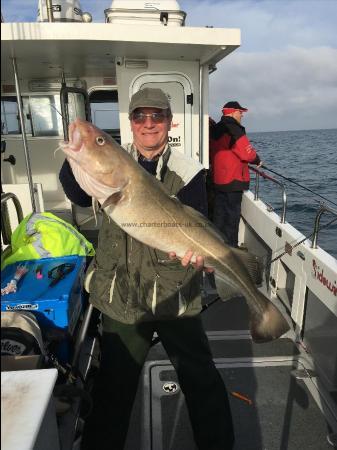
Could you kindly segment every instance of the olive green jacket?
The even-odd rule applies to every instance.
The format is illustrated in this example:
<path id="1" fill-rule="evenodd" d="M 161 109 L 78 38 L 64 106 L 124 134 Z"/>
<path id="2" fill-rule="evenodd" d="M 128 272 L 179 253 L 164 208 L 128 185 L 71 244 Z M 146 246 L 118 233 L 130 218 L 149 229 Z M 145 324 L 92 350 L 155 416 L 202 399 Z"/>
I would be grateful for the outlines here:
<path id="1" fill-rule="evenodd" d="M 148 247 L 127 234 L 104 213 L 103 223 L 99 233 L 98 244 L 95 256 L 88 270 L 85 285 L 87 290 L 90 294 L 90 302 L 103 313 L 116 320 L 129 324 L 135 323 L 139 321 L 146 321 L 176 318 L 180 316 L 191 316 L 199 313 L 201 309 L 201 299 L 200 294 L 201 274 L 191 266 L 184 268 L 178 260 L 170 260 L 166 253 Z M 177 150 L 167 146 L 158 162 L 156 178 L 161 179 L 168 192 L 172 195 L 176 195 L 202 168 L 199 163 L 186 157 Z M 131 144 L 125 147 L 136 159 L 138 155 Z"/>

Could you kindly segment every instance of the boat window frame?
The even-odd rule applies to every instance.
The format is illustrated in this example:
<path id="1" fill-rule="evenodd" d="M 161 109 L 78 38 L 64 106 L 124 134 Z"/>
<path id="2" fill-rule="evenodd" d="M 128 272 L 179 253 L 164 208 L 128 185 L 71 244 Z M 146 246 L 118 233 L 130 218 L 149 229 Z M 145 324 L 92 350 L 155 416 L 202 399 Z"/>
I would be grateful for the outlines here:
<path id="1" fill-rule="evenodd" d="M 1 95 L 1 134 L 5 139 L 13 137 L 21 137 L 22 135 L 21 126 L 19 117 L 18 104 L 17 97 L 15 93 L 1 94 Z M 6 119 L 6 112 L 4 108 L 4 103 L 7 99 L 12 99 L 14 104 L 16 104 L 17 112 L 16 116 L 18 132 L 11 132 L 9 133 L 4 131 L 5 123 L 2 118 L 5 117 Z M 29 99 L 29 94 L 25 94 L 21 96 L 21 97 L 24 114 L 25 125 L 26 131 L 26 135 L 29 137 L 33 137 L 33 130 L 31 118 L 31 113 Z M 27 127 L 27 123 L 29 124 L 29 128 Z M 6 127 L 8 131 L 8 128 L 6 123 Z"/>
<path id="2" fill-rule="evenodd" d="M 88 90 L 89 102 L 91 111 L 92 121 L 93 124 L 100 128 L 108 134 L 112 136 L 118 143 L 121 143 L 121 125 L 120 110 L 119 95 L 119 91 L 118 86 L 114 84 L 115 85 L 97 86 L 93 86 Z M 118 108 L 118 120 L 119 128 L 112 128 L 107 129 L 100 126 L 94 122 L 94 113 L 91 107 L 91 103 L 96 103 L 91 101 L 91 98 L 93 94 L 101 91 L 105 91 L 116 92 L 117 96 L 117 101 L 112 103 L 116 103 Z M 104 103 L 109 103 L 107 102 L 101 102 Z"/>
<path id="3" fill-rule="evenodd" d="M 39 138 L 59 138 L 63 135 L 59 133 L 62 132 L 62 116 L 60 115 L 61 119 L 58 120 L 58 124 L 57 133 L 50 133 L 37 132 L 37 119 L 35 119 L 35 115 L 33 111 L 32 104 L 33 104 L 32 99 L 41 98 L 48 98 L 53 97 L 56 105 L 60 107 L 60 103 L 57 103 L 57 99 L 59 99 L 59 96 L 57 92 L 55 93 L 51 92 L 47 93 L 34 93 L 36 92 L 28 94 L 29 101 L 30 117 L 32 129 L 32 137 Z M 60 109 L 57 109 L 56 106 L 50 109 L 50 111 L 56 113 L 56 115 L 61 113 Z"/>
<path id="4" fill-rule="evenodd" d="M 38 139 L 42 138 L 47 139 L 63 139 L 63 129 L 60 96 L 60 91 L 49 91 L 47 92 L 26 92 L 21 95 L 22 103 L 23 101 L 24 116 L 26 128 L 26 135 L 31 139 Z M 58 123 L 57 133 L 40 132 L 36 133 L 34 125 L 34 114 L 32 110 L 32 104 L 31 99 L 38 97 L 45 98 L 53 97 L 58 108 L 53 108 L 49 109 L 54 111 L 61 116 Z M 3 139 L 22 138 L 21 127 L 17 109 L 17 119 L 19 132 L 8 133 L 2 132 Z M 1 94 L 1 107 L 2 119 L 4 112 L 3 103 L 7 97 L 14 100 L 17 106 L 17 97 L 15 93 L 7 93 L 5 94 Z M 77 111 L 76 100 L 70 102 L 71 108 L 71 121 L 77 116 Z M 28 122 L 30 129 L 26 126 Z M 2 124 L 3 120 L 1 120 Z"/>
<path id="5" fill-rule="evenodd" d="M 65 84 L 63 84 L 59 93 L 62 118 L 63 132 L 63 136 L 65 141 L 69 141 L 69 124 L 78 117 L 84 120 L 91 122 L 91 115 L 89 99 L 88 93 L 86 89 L 72 86 L 68 86 Z M 82 98 L 83 102 L 76 101 L 76 96 Z M 70 96 L 74 96 L 74 101 L 69 101 Z M 81 106 L 82 111 L 79 110 Z"/>

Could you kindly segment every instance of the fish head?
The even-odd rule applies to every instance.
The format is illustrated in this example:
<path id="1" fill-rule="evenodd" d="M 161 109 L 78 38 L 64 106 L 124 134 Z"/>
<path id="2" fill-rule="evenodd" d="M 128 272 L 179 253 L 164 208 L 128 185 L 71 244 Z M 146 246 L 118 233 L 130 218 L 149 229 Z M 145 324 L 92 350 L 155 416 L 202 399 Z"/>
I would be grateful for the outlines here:
<path id="1" fill-rule="evenodd" d="M 109 135 L 92 124 L 81 119 L 77 119 L 69 125 L 69 142 L 62 148 L 69 160 L 73 160 L 86 172 L 94 177 L 98 177 L 102 180 L 106 178 L 109 182 L 109 177 L 116 169 L 120 158 L 117 153 L 116 147 L 117 145 Z"/>
<path id="2" fill-rule="evenodd" d="M 86 193 L 100 201 L 104 201 L 107 197 L 113 193 L 121 190 L 127 183 L 127 177 L 125 171 L 125 162 L 124 160 L 126 152 L 106 133 L 90 123 L 80 119 L 77 119 L 69 125 L 69 141 L 61 144 L 61 147 L 71 167 L 76 180 Z"/>

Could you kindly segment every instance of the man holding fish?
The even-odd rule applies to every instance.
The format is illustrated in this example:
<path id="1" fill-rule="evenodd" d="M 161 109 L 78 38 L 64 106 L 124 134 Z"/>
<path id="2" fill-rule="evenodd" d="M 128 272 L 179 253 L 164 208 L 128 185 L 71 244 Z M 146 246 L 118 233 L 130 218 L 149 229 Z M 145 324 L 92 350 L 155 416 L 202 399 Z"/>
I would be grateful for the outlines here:
<path id="1" fill-rule="evenodd" d="M 226 245 L 222 236 L 203 215 L 207 212 L 205 181 L 202 165 L 169 146 L 168 138 L 172 117 L 169 101 L 161 90 L 145 88 L 132 96 L 128 113 L 134 142 L 122 148 L 110 136 L 88 123 L 78 119 L 69 126 L 69 142 L 61 145 L 67 157 L 59 176 L 67 196 L 75 203 L 90 206 L 92 196 L 101 204 L 103 219 L 96 255 L 87 273 L 86 284 L 91 303 L 103 313 L 103 329 L 101 370 L 94 389 L 94 409 L 86 425 L 83 443 L 85 449 L 123 449 L 139 376 L 151 345 L 153 334 L 157 333 L 176 371 L 186 402 L 197 447 L 203 450 L 233 449 L 234 437 L 231 414 L 226 389 L 213 361 L 206 335 L 201 322 L 200 271 L 205 266 L 215 272 L 218 293 L 224 300 L 241 294 L 245 297 L 250 313 L 250 326 L 252 337 L 257 343 L 276 339 L 288 330 L 288 324 L 275 306 L 261 294 L 255 285 L 261 277 L 256 257 Z"/>
<path id="2" fill-rule="evenodd" d="M 132 204 L 122 198 L 118 185 L 129 187 L 128 180 L 123 177 L 125 166 L 114 172 L 115 184 L 109 192 L 103 186 L 84 176 L 70 157 L 61 168 L 60 179 L 69 199 L 82 206 L 91 206 L 91 195 L 98 199 L 103 206 L 107 198 L 112 197 L 111 205 L 125 202 L 129 212 L 124 217 L 124 232 L 105 211 L 96 255 L 87 275 L 87 285 L 90 292 L 90 300 L 103 314 L 102 358 L 100 372 L 96 380 L 93 395 L 94 405 L 92 413 L 86 423 L 83 441 L 83 449 L 123 449 L 139 377 L 152 341 L 153 333 L 157 333 L 178 374 L 179 382 L 185 396 L 197 448 L 205 450 L 231 449 L 234 441 L 231 413 L 226 388 L 214 364 L 207 339 L 199 315 L 201 310 L 200 277 L 204 262 L 202 255 L 195 258 L 192 250 L 185 251 L 180 261 L 175 258 L 175 247 L 169 248 L 165 251 L 154 249 L 129 235 L 128 231 L 137 229 L 140 233 L 144 230 L 153 234 L 171 233 L 176 223 L 158 222 L 157 228 L 149 214 L 145 214 L 142 220 L 134 216 Z M 127 152 L 150 174 L 162 184 L 166 193 L 207 216 L 207 200 L 203 167 L 197 162 L 184 156 L 168 145 L 168 133 L 171 127 L 172 113 L 168 98 L 161 90 L 146 88 L 133 95 L 129 109 L 130 123 L 134 142 L 126 147 Z M 71 125 L 70 134 L 73 143 L 81 145 L 81 138 Z M 148 202 L 156 202 L 150 195 L 142 199 L 144 211 Z M 96 136 L 96 144 L 104 143 Z M 194 265 L 189 264 L 193 256 Z"/>

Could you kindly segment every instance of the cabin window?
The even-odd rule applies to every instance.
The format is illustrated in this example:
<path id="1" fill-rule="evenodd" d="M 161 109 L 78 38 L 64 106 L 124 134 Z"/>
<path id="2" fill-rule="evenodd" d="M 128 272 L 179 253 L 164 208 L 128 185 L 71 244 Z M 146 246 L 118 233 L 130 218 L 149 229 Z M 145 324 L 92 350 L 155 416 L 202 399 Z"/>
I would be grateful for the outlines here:
<path id="1" fill-rule="evenodd" d="M 43 136 L 58 136 L 62 135 L 62 118 L 60 110 L 60 104 L 59 95 L 37 95 L 33 96 L 22 96 L 25 130 L 27 134 L 38 137 Z M 2 97 L 1 102 L 1 118 L 3 134 L 12 135 L 21 134 L 21 130 L 17 99 L 15 95 L 8 97 Z"/>
<path id="2" fill-rule="evenodd" d="M 59 94 L 51 94 L 47 95 L 22 96 L 25 127 L 26 133 L 32 136 L 37 137 L 63 136 L 63 125 L 62 120 L 60 98 Z M 90 103 L 93 123 L 98 127 L 111 135 L 120 143 L 120 131 L 119 116 L 118 95 L 116 90 L 110 91 L 94 91 L 90 96 Z M 21 131 L 17 100 L 16 96 L 10 96 L 1 98 L 1 112 L 2 132 L 6 135 L 19 135 Z M 85 101 L 82 94 L 69 92 L 68 95 L 68 105 L 69 123 L 79 117 L 86 120 Z"/>
<path id="3" fill-rule="evenodd" d="M 120 128 L 119 113 L 118 94 L 117 90 L 95 90 L 89 94 L 92 121 L 96 126 L 109 134 L 120 143 Z"/>
<path id="4" fill-rule="evenodd" d="M 59 96 L 53 95 L 46 96 L 31 96 L 29 99 L 33 130 L 33 136 L 58 136 L 62 134 L 62 119 L 60 111 L 60 103 Z"/>
<path id="5" fill-rule="evenodd" d="M 17 96 L 10 96 L 6 97 L 1 97 L 1 122 L 2 134 L 7 135 L 15 135 L 21 133 L 21 129 L 18 109 Z M 26 133 L 32 135 L 32 130 L 30 118 L 29 102 L 28 97 L 22 97 L 23 109 L 24 120 Z"/>

